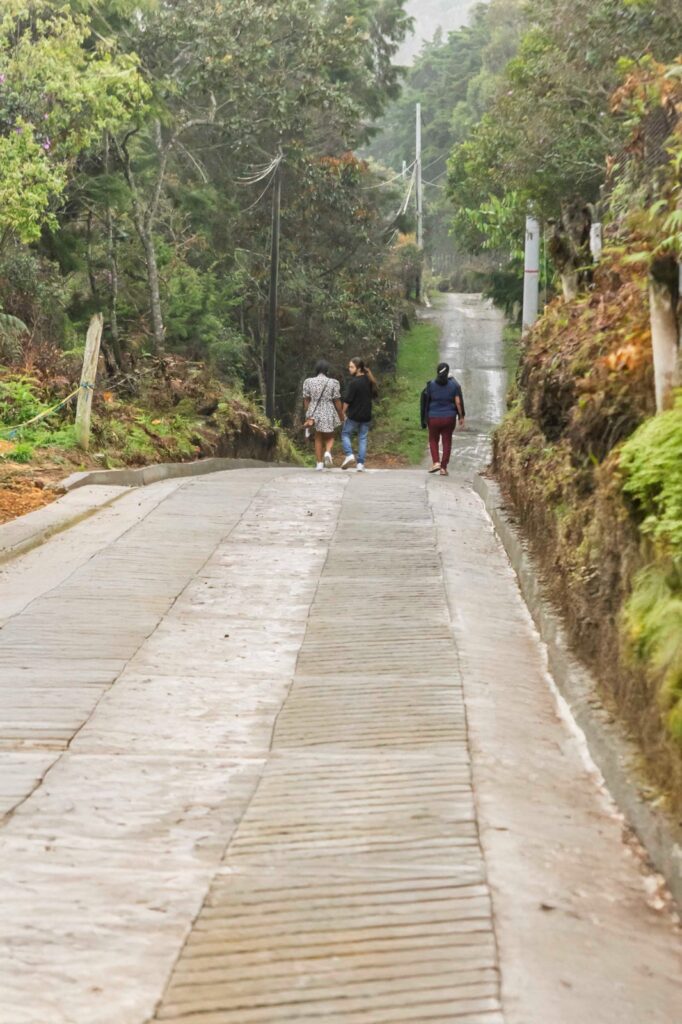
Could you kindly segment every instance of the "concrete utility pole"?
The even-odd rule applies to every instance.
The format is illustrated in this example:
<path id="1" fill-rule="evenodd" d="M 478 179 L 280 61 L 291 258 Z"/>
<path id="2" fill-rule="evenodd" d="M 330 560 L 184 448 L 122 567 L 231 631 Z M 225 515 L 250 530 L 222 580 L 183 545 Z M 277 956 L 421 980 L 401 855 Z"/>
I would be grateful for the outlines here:
<path id="1" fill-rule="evenodd" d="M 422 173 L 422 136 L 421 113 L 421 103 L 416 103 L 416 158 L 415 165 L 416 199 L 417 229 L 416 237 L 418 249 L 423 249 L 423 196 Z"/>
<path id="2" fill-rule="evenodd" d="M 524 331 L 531 327 L 537 321 L 539 302 L 539 284 L 540 232 L 540 225 L 536 217 L 528 215 L 526 219 L 525 248 L 524 277 L 522 327 Z"/>
<path id="3" fill-rule="evenodd" d="M 268 418 L 274 419 L 276 408 L 275 392 L 276 382 L 276 354 L 278 325 L 277 321 L 278 307 L 278 292 L 281 207 L 281 163 L 276 168 L 273 183 L 271 252 L 268 333 L 267 342 L 265 376 L 266 380 L 266 394 L 265 411 Z"/>
<path id="4" fill-rule="evenodd" d="M 422 173 L 422 136 L 421 113 L 421 103 L 416 103 L 416 146 L 415 169 L 416 204 L 416 217 L 417 221 L 416 234 L 417 248 L 422 252 L 424 247 L 423 228 L 423 196 Z M 418 302 L 422 302 L 423 292 L 423 283 L 421 269 L 417 277 L 416 297 Z"/>

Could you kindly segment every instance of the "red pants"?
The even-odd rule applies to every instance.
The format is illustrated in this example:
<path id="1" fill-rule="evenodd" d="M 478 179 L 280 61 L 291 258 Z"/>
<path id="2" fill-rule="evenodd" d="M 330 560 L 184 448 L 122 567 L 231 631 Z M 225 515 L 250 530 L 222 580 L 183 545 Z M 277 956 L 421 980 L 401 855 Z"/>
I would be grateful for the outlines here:
<path id="1" fill-rule="evenodd" d="M 451 456 L 452 438 L 456 423 L 456 418 L 451 417 L 428 419 L 429 443 L 433 463 L 439 463 L 443 469 L 447 468 Z M 442 438 L 442 457 L 439 456 L 439 443 Z"/>

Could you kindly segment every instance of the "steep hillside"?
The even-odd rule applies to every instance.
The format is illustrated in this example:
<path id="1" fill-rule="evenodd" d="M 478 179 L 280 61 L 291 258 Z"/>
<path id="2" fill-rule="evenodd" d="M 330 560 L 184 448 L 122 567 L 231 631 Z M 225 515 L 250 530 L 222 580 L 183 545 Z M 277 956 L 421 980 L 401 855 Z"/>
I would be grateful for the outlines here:
<path id="1" fill-rule="evenodd" d="M 596 673 L 606 705 L 620 718 L 641 745 L 651 781 L 677 807 L 682 806 L 682 394 L 672 409 L 655 417 L 653 372 L 646 275 L 618 255 L 610 255 L 597 272 L 594 290 L 568 304 L 557 298 L 525 340 L 518 379 L 507 418 L 497 432 L 494 445 L 494 470 L 539 562 L 552 595 L 562 611 L 577 653 Z"/>

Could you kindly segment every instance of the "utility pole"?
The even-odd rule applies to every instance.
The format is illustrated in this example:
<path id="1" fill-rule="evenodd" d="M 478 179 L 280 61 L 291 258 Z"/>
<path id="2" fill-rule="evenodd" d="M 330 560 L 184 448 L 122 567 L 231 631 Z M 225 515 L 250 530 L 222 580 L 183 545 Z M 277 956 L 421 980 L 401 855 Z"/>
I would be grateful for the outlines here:
<path id="1" fill-rule="evenodd" d="M 274 419 L 276 410 L 275 392 L 276 372 L 276 354 L 278 327 L 278 294 L 281 204 L 281 161 L 275 169 L 273 183 L 272 212 L 272 226 L 270 272 L 269 311 L 267 344 L 265 373 L 266 381 L 266 394 L 265 409 L 266 415 L 270 420 Z"/>
<path id="2" fill-rule="evenodd" d="M 423 228 L 423 197 L 422 174 L 422 135 L 421 112 L 421 103 L 416 103 L 416 148 L 415 171 L 416 197 L 416 215 L 417 219 L 416 240 L 418 249 L 422 252 L 424 247 Z M 417 279 L 417 301 L 422 301 L 422 273 L 420 269 Z"/>
<path id="3" fill-rule="evenodd" d="M 536 217 L 528 215 L 526 219 L 524 277 L 522 327 L 524 331 L 530 328 L 537 320 L 539 303 L 539 282 L 540 232 L 540 226 Z"/>
<path id="4" fill-rule="evenodd" d="M 422 174 L 422 136 L 421 113 L 421 103 L 416 103 L 416 159 L 415 163 L 416 177 L 416 202 L 417 224 L 417 245 L 420 250 L 423 249 L 423 197 Z"/>
<path id="5" fill-rule="evenodd" d="M 81 373 L 80 390 L 78 394 L 75 422 L 76 441 L 80 448 L 87 451 L 89 447 L 91 410 L 97 371 L 101 340 L 103 329 L 103 316 L 98 312 L 92 318 L 87 332 L 83 364 Z"/>

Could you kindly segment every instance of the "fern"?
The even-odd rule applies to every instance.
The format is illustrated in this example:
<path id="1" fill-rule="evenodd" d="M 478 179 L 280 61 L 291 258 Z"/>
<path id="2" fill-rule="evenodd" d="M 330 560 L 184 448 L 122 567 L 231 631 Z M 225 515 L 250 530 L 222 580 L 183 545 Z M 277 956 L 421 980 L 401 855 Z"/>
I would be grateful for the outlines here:
<path id="1" fill-rule="evenodd" d="M 620 465 L 624 475 L 623 489 L 633 500 L 643 517 L 641 529 L 661 544 L 665 550 L 682 550 L 682 392 L 679 392 L 673 409 L 649 419 L 632 436 L 623 447 L 620 458 Z"/>
<path id="2" fill-rule="evenodd" d="M 625 610 L 625 625 L 633 654 L 656 680 L 659 688 L 659 700 L 670 734 L 678 740 L 682 740 L 682 557 L 678 557 L 669 566 L 652 565 L 635 577 L 633 591 Z"/>

